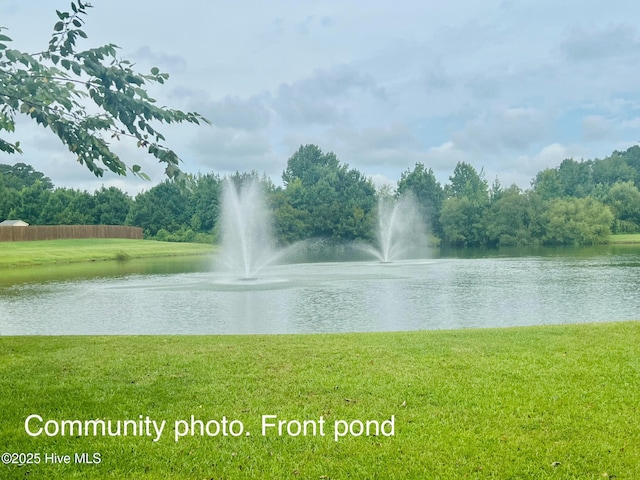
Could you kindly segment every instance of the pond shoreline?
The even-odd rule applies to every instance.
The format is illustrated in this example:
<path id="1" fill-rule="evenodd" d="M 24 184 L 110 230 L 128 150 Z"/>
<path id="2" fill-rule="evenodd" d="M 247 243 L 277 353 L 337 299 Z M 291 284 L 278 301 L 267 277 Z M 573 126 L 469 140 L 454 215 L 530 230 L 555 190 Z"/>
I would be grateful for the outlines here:
<path id="1" fill-rule="evenodd" d="M 194 255 L 206 255 L 213 254 L 217 249 L 216 245 L 196 243 L 176 242 L 166 242 L 151 240 L 110 239 L 74 239 L 69 240 L 56 240 L 13 242 L 0 242 L 0 250 L 2 254 L 0 258 L 0 270 L 41 265 L 61 265 L 73 263 L 107 261 L 126 261 L 132 259 L 155 258 Z M 640 234 L 620 234 L 611 236 L 607 245 L 615 246 L 640 245 Z M 442 249 L 438 248 L 433 251 L 447 251 L 451 253 L 464 254 L 468 249 Z M 499 252 L 499 248 L 484 251 Z M 550 249 L 559 247 L 539 247 Z M 513 248 L 506 248 L 507 252 Z M 592 247 L 581 247 L 586 249 Z"/>
<path id="2" fill-rule="evenodd" d="M 61 265 L 73 263 L 110 261 L 126 261 L 132 259 L 194 255 L 205 255 L 213 253 L 216 249 L 213 245 L 194 243 L 163 242 L 152 240 L 111 239 L 67 239 L 63 240 L 28 241 L 22 242 L 1 242 L 0 270 L 41 265 Z"/>

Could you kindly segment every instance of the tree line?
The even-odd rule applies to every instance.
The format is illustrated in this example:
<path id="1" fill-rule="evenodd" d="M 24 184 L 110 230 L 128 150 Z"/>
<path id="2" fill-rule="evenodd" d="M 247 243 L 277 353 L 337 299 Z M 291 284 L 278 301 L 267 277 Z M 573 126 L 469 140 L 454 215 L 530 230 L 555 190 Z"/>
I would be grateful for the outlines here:
<path id="1" fill-rule="evenodd" d="M 360 171 L 340 162 L 333 152 L 325 153 L 315 144 L 300 147 L 289 159 L 282 175 L 283 186 L 277 186 L 267 177 L 256 172 L 238 172 L 229 178 L 237 184 L 251 180 L 262 183 L 273 217 L 275 234 L 279 243 L 284 244 L 311 238 L 326 238 L 335 241 L 374 240 L 378 198 L 411 194 L 417 201 L 432 243 L 456 247 L 487 246 L 561 245 L 565 244 L 588 245 L 606 242 L 611 233 L 640 233 L 640 147 L 634 146 L 623 152 L 615 151 L 607 158 L 582 161 L 566 159 L 557 168 L 547 168 L 536 175 L 529 189 L 523 190 L 516 186 L 503 187 L 497 178 L 490 185 L 482 172 L 465 162 L 458 163 L 445 185 L 440 184 L 431 169 L 420 163 L 402 173 L 395 189 L 387 188 L 377 189 Z M 23 162 L 12 166 L 0 164 L 0 218 L 22 219 L 33 225 L 62 224 L 99 224 L 142 226 L 146 237 L 160 240 L 213 242 L 216 238 L 224 178 L 214 173 L 188 175 L 186 181 L 166 180 L 132 197 L 115 187 L 103 187 L 93 192 L 54 186 L 48 177 Z"/>

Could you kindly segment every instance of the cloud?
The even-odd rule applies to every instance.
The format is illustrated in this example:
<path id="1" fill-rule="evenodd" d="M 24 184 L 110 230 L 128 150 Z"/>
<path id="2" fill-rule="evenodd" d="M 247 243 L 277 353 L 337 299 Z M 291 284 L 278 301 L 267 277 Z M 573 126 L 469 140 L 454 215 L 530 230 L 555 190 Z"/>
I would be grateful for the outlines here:
<path id="1" fill-rule="evenodd" d="M 283 166 L 277 163 L 269 140 L 264 134 L 229 128 L 215 128 L 200 131 L 193 142 L 193 148 L 196 152 L 198 165 L 209 171 L 222 172 L 249 171 L 255 169 L 260 173 L 265 172 L 271 175 L 276 174 L 282 170 Z"/>
<path id="2" fill-rule="evenodd" d="M 577 145 L 564 145 L 557 143 L 553 143 L 542 148 L 539 153 L 532 158 L 531 165 L 536 169 L 536 173 L 547 168 L 554 168 L 559 165 L 563 160 L 571 158 L 580 158 L 584 156 L 586 152 L 583 148 Z"/>
<path id="3" fill-rule="evenodd" d="M 271 115 L 268 105 L 269 96 L 265 94 L 252 96 L 248 98 L 242 98 L 238 96 L 226 96 L 221 99 L 213 100 L 205 90 L 193 89 L 186 87 L 176 87 L 171 92 L 171 98 L 183 103 L 187 109 L 197 111 L 213 123 L 217 128 L 231 128 L 252 131 L 263 129 L 269 125 Z"/>
<path id="4" fill-rule="evenodd" d="M 574 27 L 569 30 L 560 45 L 561 51 L 569 61 L 582 62 L 592 62 L 619 57 L 637 57 L 640 46 L 637 28 L 628 24 L 611 24 L 606 26 L 586 28 L 582 27 Z"/>
<path id="5" fill-rule="evenodd" d="M 334 151 L 341 162 L 345 163 L 367 175 L 374 173 L 379 173 L 386 177 L 393 177 L 398 178 L 401 172 L 407 168 L 424 159 L 424 146 L 416 135 L 405 123 L 395 123 L 389 125 L 360 129 L 345 127 L 330 129 L 324 134 L 321 145 L 325 145 L 328 150 Z"/>
<path id="6" fill-rule="evenodd" d="M 173 72 L 177 71 L 179 72 L 185 70 L 188 66 L 186 58 L 180 55 L 174 55 L 161 52 L 155 52 L 150 47 L 145 45 L 133 53 L 131 57 L 140 61 L 144 61 L 154 65 L 158 65 Z"/>
<path id="7" fill-rule="evenodd" d="M 510 185 L 515 183 L 522 188 L 528 188 L 535 177 L 539 172 L 547 168 L 554 168 L 560 165 L 562 161 L 568 158 L 574 158 L 578 159 L 583 158 L 587 151 L 582 147 L 575 144 L 569 145 L 565 145 L 558 143 L 551 143 L 543 147 L 535 153 L 528 155 L 520 155 L 510 158 L 505 157 L 502 161 L 492 164 L 490 169 L 491 177 L 487 176 L 489 178 L 498 177 L 503 185 Z"/>
<path id="8" fill-rule="evenodd" d="M 395 124 L 369 128 L 359 130 L 352 128 L 337 128 L 328 132 L 328 136 L 335 139 L 336 142 L 355 152 L 359 152 L 380 150 L 384 151 L 422 148 L 422 144 L 406 124 L 402 123 L 395 123 Z"/>
<path id="9" fill-rule="evenodd" d="M 379 100 L 385 99 L 385 90 L 377 85 L 372 76 L 361 72 L 354 68 L 346 66 L 338 66 L 327 70 L 323 69 L 316 69 L 311 76 L 293 83 L 281 83 L 276 92 L 271 103 L 273 110 L 287 123 L 293 125 L 304 125 L 342 123 L 349 119 L 351 103 L 357 97 L 366 94 L 372 95 Z"/>
<path id="10" fill-rule="evenodd" d="M 201 110 L 203 114 L 217 126 L 221 128 L 230 128 L 241 129 L 251 131 L 261 129 L 268 126 L 270 119 L 270 113 L 266 106 L 263 98 L 256 96 L 246 99 L 242 99 L 238 97 L 231 97 L 227 96 L 221 100 L 201 103 Z"/>
<path id="11" fill-rule="evenodd" d="M 425 154 L 424 164 L 428 167 L 435 169 L 433 170 L 452 172 L 456 164 L 460 162 L 468 162 L 469 158 L 468 154 L 460 149 L 451 141 L 447 141 L 441 145 L 429 148 Z"/>
<path id="12" fill-rule="evenodd" d="M 334 26 L 336 22 L 336 17 L 329 15 L 305 15 L 300 12 L 292 14 L 297 19 L 291 18 L 285 18 L 280 16 L 271 21 L 267 26 L 265 32 L 261 34 L 261 37 L 267 38 L 270 36 L 282 36 L 291 33 L 299 37 L 308 37 L 313 34 L 321 32 Z M 298 19 L 302 14 L 304 18 Z"/>
<path id="13" fill-rule="evenodd" d="M 295 25 L 295 31 L 299 34 L 305 36 L 309 36 L 315 29 L 320 28 L 327 28 L 332 26 L 335 22 L 335 18 L 331 16 L 323 16 L 319 17 L 314 15 L 309 15 L 303 20 L 299 22 Z"/>
<path id="14" fill-rule="evenodd" d="M 585 140 L 590 141 L 600 141 L 611 137 L 613 132 L 613 126 L 611 122 L 603 116 L 597 115 L 587 115 L 582 121 L 582 135 Z"/>
<path id="15" fill-rule="evenodd" d="M 622 122 L 622 126 L 629 129 L 636 130 L 640 131 L 640 117 L 638 116 L 631 118 L 626 120 Z"/>
<path id="16" fill-rule="evenodd" d="M 482 152 L 526 151 L 531 145 L 540 141 L 546 137 L 550 130 L 550 120 L 549 113 L 530 107 L 528 108 L 507 108 L 481 115 L 469 121 L 464 128 L 453 136 L 454 143 L 463 150 Z"/>

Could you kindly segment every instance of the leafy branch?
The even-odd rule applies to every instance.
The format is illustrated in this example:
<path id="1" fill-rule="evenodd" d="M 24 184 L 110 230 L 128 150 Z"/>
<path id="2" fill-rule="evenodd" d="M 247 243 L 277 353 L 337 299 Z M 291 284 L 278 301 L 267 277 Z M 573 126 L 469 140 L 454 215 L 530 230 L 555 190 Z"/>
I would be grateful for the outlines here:
<path id="1" fill-rule="evenodd" d="M 156 100 L 149 96 L 145 88 L 150 84 L 164 84 L 170 76 L 154 66 L 147 75 L 135 71 L 131 62 L 117 57 L 117 45 L 111 44 L 85 50 L 76 51 L 77 38 L 87 39 L 87 35 L 81 28 L 90 3 L 75 0 L 71 5 L 71 12 L 56 11 L 58 19 L 53 28 L 53 34 L 45 51 L 33 55 L 8 47 L 12 39 L 3 33 L 4 28 L 0 27 L 0 130 L 15 132 L 15 116 L 22 113 L 54 133 L 76 158 L 81 163 L 97 176 L 102 176 L 106 170 L 125 176 L 128 171 L 143 178 L 148 178 L 139 164 L 128 166 L 110 148 L 110 140 L 133 139 L 139 148 L 144 148 L 159 161 L 166 164 L 165 172 L 169 178 L 181 176 L 180 159 L 177 154 L 163 143 L 167 140 L 155 125 L 176 123 L 209 124 L 208 120 L 196 112 L 186 112 L 156 105 Z M 20 142 L 12 143 L 0 137 L 0 150 L 10 154 L 21 153 Z"/>

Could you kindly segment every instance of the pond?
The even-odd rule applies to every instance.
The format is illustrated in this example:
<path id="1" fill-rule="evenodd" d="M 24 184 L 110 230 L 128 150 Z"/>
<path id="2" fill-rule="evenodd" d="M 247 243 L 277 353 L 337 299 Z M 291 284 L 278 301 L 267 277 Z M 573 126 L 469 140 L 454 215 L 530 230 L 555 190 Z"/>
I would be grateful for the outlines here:
<path id="1" fill-rule="evenodd" d="M 202 257 L 20 269 L 0 278 L 0 335 L 226 334 L 347 332 L 469 328 L 612 321 L 640 319 L 640 249 L 636 246 L 609 246 L 590 249 L 550 249 L 452 253 L 434 255 L 426 259 L 400 261 L 386 264 L 370 261 L 300 263 L 272 266 L 254 280 L 239 280 L 214 270 L 212 258 Z"/>

